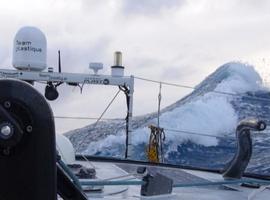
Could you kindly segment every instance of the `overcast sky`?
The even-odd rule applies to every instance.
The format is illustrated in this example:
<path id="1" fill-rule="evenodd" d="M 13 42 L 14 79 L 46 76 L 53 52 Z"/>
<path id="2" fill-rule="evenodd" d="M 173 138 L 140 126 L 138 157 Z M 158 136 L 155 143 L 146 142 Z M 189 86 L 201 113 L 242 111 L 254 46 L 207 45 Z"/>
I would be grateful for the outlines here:
<path id="1" fill-rule="evenodd" d="M 48 66 L 57 66 L 57 50 L 61 48 L 62 56 L 63 72 L 89 72 L 88 67 L 89 62 L 98 61 L 103 62 L 105 67 L 102 73 L 109 74 L 113 59 L 113 52 L 119 50 L 123 52 L 123 62 L 126 68 L 125 75 L 133 75 L 194 86 L 202 80 L 219 66 L 227 62 L 238 60 L 246 61 L 256 64 L 263 77 L 267 78 L 270 48 L 270 1 L 266 0 L 27 0 L 1 0 L 0 7 L 0 65 L 6 68 L 11 68 L 12 42 L 17 30 L 23 26 L 37 26 L 46 34 L 48 45 Z M 82 96 L 78 88 L 60 87 L 60 98 L 51 104 L 54 110 L 55 115 L 72 116 L 89 116 L 94 117 L 99 116 L 118 88 L 86 86 Z M 157 106 L 158 85 L 136 81 L 135 94 L 134 114 L 138 115 L 155 111 Z M 191 91 L 178 88 L 163 87 L 162 108 L 174 102 Z M 124 97 L 122 94 L 104 117 L 124 117 L 125 111 Z M 57 131 L 61 132 L 88 124 L 93 121 L 57 120 Z"/>

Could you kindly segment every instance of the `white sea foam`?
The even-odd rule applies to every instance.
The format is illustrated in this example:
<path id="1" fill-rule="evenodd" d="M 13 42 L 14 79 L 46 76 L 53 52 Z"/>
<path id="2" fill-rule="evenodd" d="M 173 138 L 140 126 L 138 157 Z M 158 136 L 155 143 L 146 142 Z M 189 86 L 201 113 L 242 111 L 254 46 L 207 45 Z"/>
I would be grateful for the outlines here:
<path id="1" fill-rule="evenodd" d="M 222 81 L 216 88 L 215 91 L 229 92 L 232 93 L 243 93 L 249 91 L 251 92 L 254 91 L 260 90 L 262 86 L 262 80 L 259 74 L 257 73 L 252 65 L 244 64 L 236 62 L 232 62 L 232 63 L 225 64 L 228 65 L 227 73 L 229 73 L 227 78 L 223 80 Z"/>
<path id="2" fill-rule="evenodd" d="M 236 127 L 238 121 L 238 117 L 233 108 L 230 102 L 230 99 L 235 97 L 229 95 L 219 94 L 212 92 L 210 92 L 202 96 L 196 96 L 188 102 L 177 107 L 173 111 L 164 112 L 160 117 L 160 123 L 161 127 L 169 129 L 183 130 L 191 132 L 196 132 L 216 136 L 222 136 L 228 133 L 233 133 Z M 239 63 L 227 63 L 228 67 L 224 73 L 228 73 L 225 79 L 221 80 L 215 89 L 215 91 L 227 92 L 239 94 L 249 91 L 255 91 L 261 89 L 261 78 L 252 66 Z M 182 133 L 169 131 L 166 131 L 166 142 L 171 142 L 172 145 L 169 147 L 169 151 L 174 150 L 178 145 L 185 141 L 189 140 L 197 144 L 208 146 L 217 145 L 217 139 L 213 137 L 208 137 Z M 116 135 L 111 135 L 104 139 L 90 144 L 87 153 L 92 154 L 97 152 L 106 150 L 113 154 L 117 155 L 117 150 L 116 146 L 125 142 L 125 136 L 124 132 L 121 132 Z M 148 141 L 149 133 L 149 129 L 146 127 L 142 127 L 133 131 L 133 145 L 137 145 Z"/>

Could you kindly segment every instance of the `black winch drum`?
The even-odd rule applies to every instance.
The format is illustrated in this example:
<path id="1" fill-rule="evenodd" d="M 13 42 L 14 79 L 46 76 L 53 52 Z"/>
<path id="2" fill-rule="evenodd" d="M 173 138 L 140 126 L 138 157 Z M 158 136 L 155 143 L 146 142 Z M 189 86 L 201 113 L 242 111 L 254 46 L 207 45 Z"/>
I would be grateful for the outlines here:
<path id="1" fill-rule="evenodd" d="M 0 167 L 0 199 L 3 200 L 57 200 L 56 171 L 56 161 L 55 138 L 55 129 L 52 111 L 43 96 L 29 84 L 22 81 L 10 79 L 0 80 Z M 13 132 L 8 137 L 4 136 L 11 131 Z"/>

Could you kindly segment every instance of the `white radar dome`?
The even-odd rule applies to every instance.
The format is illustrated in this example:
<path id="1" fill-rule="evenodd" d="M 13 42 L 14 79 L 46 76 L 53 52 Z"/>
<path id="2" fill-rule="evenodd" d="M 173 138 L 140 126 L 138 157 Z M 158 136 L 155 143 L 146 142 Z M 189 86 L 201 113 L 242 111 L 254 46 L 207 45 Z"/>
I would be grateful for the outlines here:
<path id="1" fill-rule="evenodd" d="M 21 70 L 25 70 L 40 71 L 44 70 L 47 66 L 47 43 L 46 38 L 45 36 L 41 30 L 35 27 L 22 27 L 17 33 L 14 39 L 13 48 L 13 56 L 12 63 L 15 68 Z"/>
<path id="2" fill-rule="evenodd" d="M 61 134 L 56 134 L 56 148 L 58 151 L 60 155 L 62 160 L 67 164 L 74 164 L 75 160 L 75 152 L 74 148 L 72 144 L 68 138 Z"/>

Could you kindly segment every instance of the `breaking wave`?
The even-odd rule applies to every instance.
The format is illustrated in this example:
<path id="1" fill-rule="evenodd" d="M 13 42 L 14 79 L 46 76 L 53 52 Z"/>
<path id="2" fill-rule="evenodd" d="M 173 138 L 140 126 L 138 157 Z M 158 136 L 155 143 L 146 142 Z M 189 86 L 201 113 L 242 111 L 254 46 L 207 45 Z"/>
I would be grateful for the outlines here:
<path id="1" fill-rule="evenodd" d="M 173 129 L 194 132 L 203 133 L 214 136 L 225 136 L 233 134 L 238 122 L 239 118 L 238 114 L 235 110 L 231 102 L 236 96 L 223 93 L 232 93 L 241 96 L 248 92 L 254 92 L 262 90 L 262 81 L 258 73 L 254 70 L 253 66 L 247 64 L 232 62 L 219 67 L 214 73 L 209 76 L 201 83 L 197 87 L 191 94 L 184 98 L 186 101 L 182 103 L 180 99 L 173 109 L 162 112 L 160 119 L 160 126 L 166 129 Z M 122 157 L 124 153 L 125 134 L 123 129 L 116 134 L 110 135 L 100 140 L 90 143 L 84 153 L 93 155 L 112 156 Z M 178 151 L 179 145 L 189 142 L 208 147 L 218 145 L 218 139 L 214 137 L 206 137 L 170 131 L 166 131 L 166 142 L 165 155 L 168 157 L 170 153 Z M 134 158 L 142 159 L 145 153 L 144 149 L 149 137 L 149 132 L 148 125 L 156 122 L 156 118 L 148 121 L 141 127 L 134 130 L 132 136 L 132 141 L 135 148 L 134 154 Z"/>

